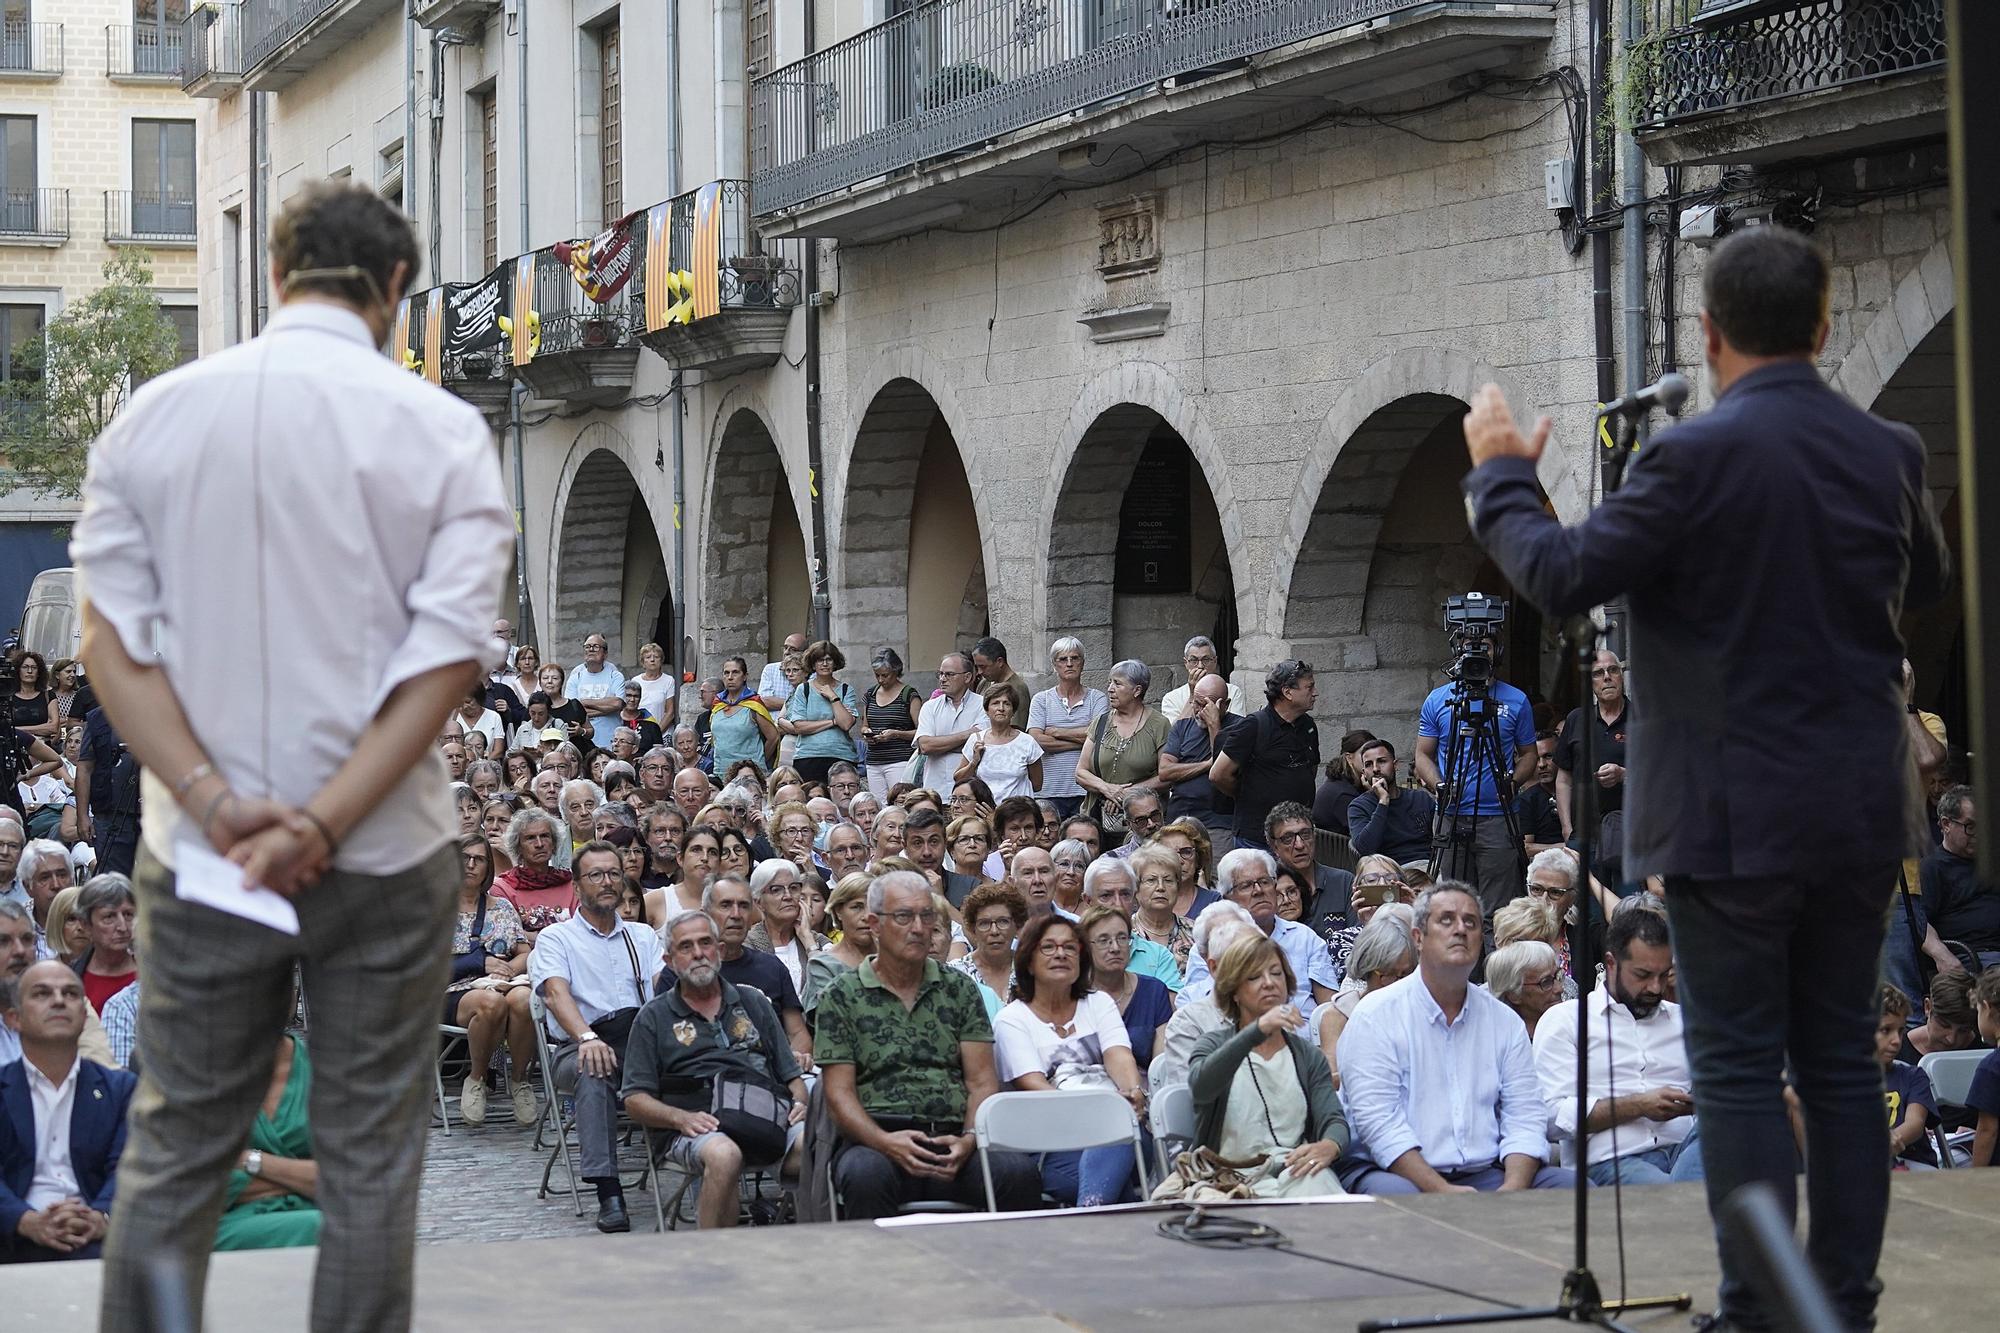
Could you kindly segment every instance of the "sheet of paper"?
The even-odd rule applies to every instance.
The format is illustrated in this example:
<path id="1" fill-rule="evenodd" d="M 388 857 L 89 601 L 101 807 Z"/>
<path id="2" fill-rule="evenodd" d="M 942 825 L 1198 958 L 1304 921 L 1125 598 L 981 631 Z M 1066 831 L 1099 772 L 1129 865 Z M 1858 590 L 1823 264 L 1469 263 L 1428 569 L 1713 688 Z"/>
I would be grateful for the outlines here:
<path id="1" fill-rule="evenodd" d="M 200 903 L 296 937 L 301 929 L 293 903 L 281 895 L 265 887 L 244 888 L 244 870 L 223 856 L 197 836 L 185 836 L 175 839 L 175 894 L 183 900 Z"/>

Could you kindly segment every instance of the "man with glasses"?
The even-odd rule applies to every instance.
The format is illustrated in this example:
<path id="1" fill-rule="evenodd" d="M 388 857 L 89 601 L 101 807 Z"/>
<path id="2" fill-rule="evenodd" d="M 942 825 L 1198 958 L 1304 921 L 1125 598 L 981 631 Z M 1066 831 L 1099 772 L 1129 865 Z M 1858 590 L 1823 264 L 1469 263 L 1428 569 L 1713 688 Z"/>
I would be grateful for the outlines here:
<path id="1" fill-rule="evenodd" d="M 1586 721 L 1597 729 L 1593 738 L 1594 780 L 1597 785 L 1597 812 L 1599 819 L 1623 808 L 1626 751 L 1631 705 L 1625 693 L 1624 665 L 1613 651 L 1601 648 L 1596 654 L 1591 675 L 1593 702 L 1572 710 L 1558 734 L 1555 746 L 1555 793 L 1565 841 L 1575 837 L 1577 764 L 1580 758 Z"/>
<path id="2" fill-rule="evenodd" d="M 1053 803 L 1060 818 L 1075 815 L 1084 794 L 1074 778 L 1081 748 L 1097 718 L 1110 707 L 1105 693 L 1082 683 L 1085 660 L 1082 643 L 1074 637 L 1061 637 L 1052 644 L 1049 657 L 1055 676 L 1055 685 L 1033 696 L 1027 716 L 1027 729 L 1043 750 L 1043 780 L 1037 795 Z"/>
<path id="3" fill-rule="evenodd" d="M 636 766 L 642 804 L 648 806 L 672 802 L 672 779 L 676 769 L 675 753 L 662 745 L 656 745 L 642 754 Z"/>
<path id="4" fill-rule="evenodd" d="M 792 688 L 784 673 L 784 655 L 802 655 L 809 644 L 808 636 L 803 631 L 789 635 L 784 639 L 781 656 L 764 665 L 760 674 L 757 694 L 774 717 L 788 702 Z"/>
<path id="5" fill-rule="evenodd" d="M 841 1139 L 832 1156 L 834 1184 L 843 1219 L 890 1217 L 911 1201 L 946 1201 L 983 1208 L 985 1195 L 971 1130 L 980 1104 L 998 1090 L 992 1030 L 976 981 L 931 959 L 932 932 L 940 923 L 930 887 L 920 874 L 893 871 L 872 881 L 865 904 L 877 952 L 834 981 L 816 1001 L 816 1054 L 823 1070 L 826 1106 Z M 995 1197 L 1004 1211 L 1038 1207 L 1041 1183 L 1033 1161 L 1022 1154 L 989 1154 Z"/>
<path id="6" fill-rule="evenodd" d="M 1942 845 L 1922 862 L 1919 875 L 1923 913 L 1928 922 L 1924 947 L 1943 971 L 1955 970 L 1963 964 L 1943 945 L 1944 940 L 1960 943 L 1977 953 L 1982 969 L 2000 963 L 2000 886 L 1981 884 L 1977 874 L 1975 789 L 1961 785 L 1947 789 L 1936 803 Z"/>
<path id="7" fill-rule="evenodd" d="M 621 669 L 607 661 L 607 640 L 601 633 L 586 635 L 583 645 L 583 661 L 572 669 L 565 684 L 565 694 L 581 704 L 590 721 L 596 747 L 609 750 L 612 746 L 614 734 L 619 725 L 618 716 L 623 707 L 623 688 L 625 680 Z"/>
<path id="8" fill-rule="evenodd" d="M 1203 702 L 1195 696 L 1196 687 L 1206 678 L 1214 676 L 1220 679 L 1218 653 L 1213 641 L 1205 636 L 1196 636 L 1188 640 L 1184 648 L 1183 662 L 1187 676 L 1186 683 L 1167 692 L 1161 700 L 1160 710 L 1170 722 L 1196 719 Z M 1242 717 L 1248 710 L 1241 687 L 1224 679 L 1223 687 L 1226 692 L 1225 711 Z"/>
<path id="9" fill-rule="evenodd" d="M 1665 997 L 1673 964 L 1666 914 L 1647 896 L 1624 900 L 1613 914 L 1603 956 L 1607 983 L 1582 998 L 1563 1001 L 1546 1011 L 1534 1030 L 1533 1053 L 1544 1099 L 1553 1114 L 1556 1138 L 1573 1141 L 1579 1137 L 1576 1121 L 1576 1004 L 1591 1004 L 1586 1120 L 1581 1165 L 1594 1185 L 1662 1183 L 1703 1179 L 1680 1006 Z"/>
<path id="10" fill-rule="evenodd" d="M 715 790 L 708 775 L 697 768 L 682 768 L 673 778 L 671 791 L 674 803 L 681 811 L 685 820 L 692 824 L 697 814 L 713 800 Z"/>
<path id="11" fill-rule="evenodd" d="M 1263 849 L 1240 847 L 1224 856 L 1216 867 L 1216 882 L 1224 898 L 1248 911 L 1254 924 L 1280 946 L 1291 965 L 1295 988 L 1290 1002 L 1303 1013 L 1331 998 L 1340 981 L 1326 942 L 1308 926 L 1277 916 L 1277 862 Z M 1186 983 L 1179 992 L 1181 1003 L 1210 997 L 1214 985 L 1206 959 L 1196 950 L 1190 954 Z"/>
<path id="12" fill-rule="evenodd" d="M 921 785 L 940 795 L 949 795 L 966 741 L 987 725 L 983 698 L 970 688 L 974 673 L 970 660 L 964 654 L 954 653 L 942 657 L 938 670 L 940 693 L 927 700 L 919 710 L 915 744 L 924 758 Z"/>
<path id="13" fill-rule="evenodd" d="M 1526 874 L 1526 895 L 1549 907 L 1560 924 L 1555 948 L 1564 971 L 1564 996 L 1575 994 L 1574 964 L 1570 956 L 1570 927 L 1574 919 L 1579 876 L 1576 855 L 1565 846 L 1539 852 L 1529 863 Z M 1591 952 L 1593 956 L 1600 952 L 1606 926 L 1601 914 L 1593 914 L 1591 924 L 1593 938 Z"/>
<path id="14" fill-rule="evenodd" d="M 599 1202 L 597 1229 L 609 1233 L 631 1229 L 617 1168 L 616 1145 L 620 1069 L 633 1018 L 650 997 L 644 961 L 658 957 L 659 935 L 643 922 L 622 921 L 618 909 L 624 886 L 621 853 L 610 842 L 591 840 L 577 850 L 574 861 L 577 909 L 571 917 L 542 929 L 529 959 L 529 980 L 546 1005 L 548 1033 L 555 1045 L 551 1075 L 558 1092 L 574 1095 L 580 1177 L 595 1186 Z"/>
<path id="15" fill-rule="evenodd" d="M 1141 789 L 1126 798 L 1125 807 L 1128 833 L 1125 842 L 1109 851 L 1106 856 L 1122 861 L 1126 859 L 1163 827 L 1166 821 L 1165 808 L 1160 792 L 1150 789 Z"/>
<path id="16" fill-rule="evenodd" d="M 1235 800 L 1234 838 L 1239 846 L 1266 847 L 1266 818 L 1275 806 L 1288 802 L 1298 803 L 1310 815 L 1314 779 L 1321 763 L 1317 729 L 1311 714 L 1317 695 L 1312 666 L 1298 659 L 1286 659 L 1272 668 L 1265 683 L 1267 706 L 1250 714 L 1224 734 L 1220 752 L 1211 766 L 1210 777 L 1216 791 Z"/>
<path id="17" fill-rule="evenodd" d="M 1275 857 L 1277 868 L 1290 872 L 1301 884 L 1312 886 L 1312 899 L 1303 903 L 1301 920 L 1335 928 L 1345 924 L 1354 886 L 1353 872 L 1317 864 L 1317 832 L 1309 808 L 1293 800 L 1273 806 L 1264 821 L 1264 838 Z"/>

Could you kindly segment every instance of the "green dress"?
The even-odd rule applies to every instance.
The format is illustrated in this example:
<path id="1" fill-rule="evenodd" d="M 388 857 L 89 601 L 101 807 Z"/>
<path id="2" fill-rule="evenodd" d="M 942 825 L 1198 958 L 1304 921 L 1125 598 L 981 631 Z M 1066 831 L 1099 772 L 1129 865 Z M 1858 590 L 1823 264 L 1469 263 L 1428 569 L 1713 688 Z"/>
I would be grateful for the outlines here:
<path id="1" fill-rule="evenodd" d="M 239 1168 L 231 1172 L 226 1194 L 226 1210 L 220 1220 L 215 1247 L 217 1251 L 312 1246 L 318 1245 L 322 1215 L 315 1201 L 292 1193 L 239 1202 L 252 1178 Z M 312 1074 L 304 1041 L 292 1035 L 292 1068 L 274 1114 L 259 1113 L 247 1146 L 271 1155 L 304 1160 L 313 1157 L 308 1111 Z"/>

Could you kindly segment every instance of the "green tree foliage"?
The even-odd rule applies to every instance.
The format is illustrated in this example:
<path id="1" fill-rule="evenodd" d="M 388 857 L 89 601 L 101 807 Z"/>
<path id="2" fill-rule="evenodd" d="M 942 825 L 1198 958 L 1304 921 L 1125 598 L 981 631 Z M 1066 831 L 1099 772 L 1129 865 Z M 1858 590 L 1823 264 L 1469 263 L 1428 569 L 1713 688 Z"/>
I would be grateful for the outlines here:
<path id="1" fill-rule="evenodd" d="M 8 463 L 24 485 L 71 499 L 80 494 L 90 447 L 103 432 L 135 386 L 174 367 L 178 359 L 178 334 L 154 293 L 151 260 L 143 251 L 126 250 L 103 267 L 104 285 L 51 320 L 42 339 L 32 340 L 16 354 L 13 378 L 0 386 L 1 440 Z"/>

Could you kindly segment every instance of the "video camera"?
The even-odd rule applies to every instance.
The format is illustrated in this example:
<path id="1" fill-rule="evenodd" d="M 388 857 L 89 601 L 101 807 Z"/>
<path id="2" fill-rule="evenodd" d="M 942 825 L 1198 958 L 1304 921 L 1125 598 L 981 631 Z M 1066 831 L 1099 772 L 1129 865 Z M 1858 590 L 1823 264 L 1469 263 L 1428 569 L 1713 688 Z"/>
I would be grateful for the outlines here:
<path id="1" fill-rule="evenodd" d="M 1454 657 L 1446 668 L 1446 676 L 1470 693 L 1483 695 L 1493 680 L 1494 647 L 1506 627 L 1508 601 L 1475 591 L 1449 597 L 1444 604 L 1444 622 Z"/>

